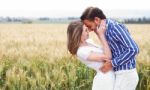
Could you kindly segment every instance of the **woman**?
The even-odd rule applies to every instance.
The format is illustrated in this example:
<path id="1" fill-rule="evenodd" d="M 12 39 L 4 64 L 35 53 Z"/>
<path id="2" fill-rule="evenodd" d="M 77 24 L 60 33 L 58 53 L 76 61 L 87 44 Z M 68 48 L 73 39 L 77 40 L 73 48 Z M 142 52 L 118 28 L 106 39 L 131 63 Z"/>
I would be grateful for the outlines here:
<path id="1" fill-rule="evenodd" d="M 97 45 L 90 39 L 89 38 L 89 32 L 87 28 L 81 21 L 76 21 L 71 23 L 70 23 L 67 30 L 68 45 L 68 49 L 69 51 L 72 55 L 76 55 L 82 63 L 83 63 L 89 67 L 95 70 L 96 70 L 97 73 L 95 77 L 94 78 L 93 83 L 92 90 L 113 90 L 113 89 L 115 78 L 113 70 L 110 71 L 106 73 L 105 74 L 100 71 L 100 69 L 105 61 L 109 59 L 110 61 L 111 59 L 111 52 L 107 42 L 104 36 L 97 37 L 100 39 L 103 46 L 103 48 L 102 48 L 98 45 Z M 94 32 L 97 34 L 97 31 Z"/>

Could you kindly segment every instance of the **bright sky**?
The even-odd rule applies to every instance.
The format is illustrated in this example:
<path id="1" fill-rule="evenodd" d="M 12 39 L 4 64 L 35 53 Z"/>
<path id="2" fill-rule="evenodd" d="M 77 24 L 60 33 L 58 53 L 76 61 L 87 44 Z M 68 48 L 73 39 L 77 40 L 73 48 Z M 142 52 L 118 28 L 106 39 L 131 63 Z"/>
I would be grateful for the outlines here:
<path id="1" fill-rule="evenodd" d="M 45 17 L 43 16 L 50 17 L 71 17 L 76 16 L 74 17 L 79 17 L 85 9 L 86 8 L 89 6 L 94 6 L 98 7 L 104 11 L 106 15 L 107 15 L 111 17 L 115 16 L 119 17 L 128 16 L 130 17 L 135 16 L 150 16 L 150 0 L 0 0 L 0 16 L 4 16 L 4 17 L 8 16 L 15 17 L 41 17 L 39 16 Z"/>

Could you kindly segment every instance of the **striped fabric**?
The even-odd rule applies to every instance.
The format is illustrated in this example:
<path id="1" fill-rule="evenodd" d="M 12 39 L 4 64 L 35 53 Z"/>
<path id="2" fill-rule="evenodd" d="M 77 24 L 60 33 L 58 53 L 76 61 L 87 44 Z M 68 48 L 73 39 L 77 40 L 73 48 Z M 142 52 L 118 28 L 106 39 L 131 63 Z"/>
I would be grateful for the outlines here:
<path id="1" fill-rule="evenodd" d="M 115 71 L 124 70 L 128 70 L 132 69 L 136 67 L 136 62 L 135 58 L 136 54 L 140 53 L 139 52 L 139 49 L 137 45 L 130 35 L 130 33 L 129 33 L 127 28 L 122 24 L 117 22 L 114 20 L 110 19 L 106 19 L 106 23 L 107 29 L 105 35 L 106 33 L 106 38 L 111 49 L 112 53 L 112 63 L 114 70 Z"/>

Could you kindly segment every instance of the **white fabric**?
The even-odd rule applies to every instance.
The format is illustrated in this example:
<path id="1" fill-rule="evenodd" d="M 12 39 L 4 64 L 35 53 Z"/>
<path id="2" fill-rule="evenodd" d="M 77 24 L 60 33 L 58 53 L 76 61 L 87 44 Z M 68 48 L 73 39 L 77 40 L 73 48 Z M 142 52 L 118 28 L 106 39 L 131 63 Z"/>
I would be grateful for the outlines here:
<path id="1" fill-rule="evenodd" d="M 88 46 L 83 46 L 78 48 L 77 55 L 77 56 L 81 62 L 88 66 L 89 67 L 97 71 L 97 73 L 95 77 L 94 78 L 93 83 L 92 90 L 113 90 L 115 81 L 114 71 L 112 71 L 112 70 L 108 72 L 105 74 L 100 71 L 99 68 L 102 67 L 103 63 L 103 62 L 90 61 L 88 60 L 87 59 L 91 52 L 92 53 L 97 53 L 102 54 L 103 52 L 102 48 L 99 46 L 93 43 L 94 42 L 90 39 L 86 40 L 86 41 L 88 44 Z"/>
<path id="2" fill-rule="evenodd" d="M 114 88 L 114 90 L 135 90 L 139 80 L 138 75 L 136 69 L 131 69 L 133 70 L 124 70 L 115 72 L 116 76 L 116 82 Z"/>

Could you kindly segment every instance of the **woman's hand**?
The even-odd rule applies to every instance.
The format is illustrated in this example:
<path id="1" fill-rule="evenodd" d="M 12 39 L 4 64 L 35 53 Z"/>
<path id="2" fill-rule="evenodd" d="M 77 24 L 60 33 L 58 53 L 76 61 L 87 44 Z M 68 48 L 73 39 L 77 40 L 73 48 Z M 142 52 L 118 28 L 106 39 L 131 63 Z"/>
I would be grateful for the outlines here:
<path id="1" fill-rule="evenodd" d="M 102 21 L 101 22 L 101 27 L 96 30 L 95 32 L 97 35 L 99 39 L 100 40 L 103 47 L 103 51 L 104 55 L 108 57 L 110 60 L 112 57 L 111 51 L 109 46 L 105 35 L 106 27 L 106 21 L 104 20 Z"/>
<path id="2" fill-rule="evenodd" d="M 104 35 L 106 30 L 106 24 L 105 20 L 102 20 L 100 26 L 97 27 L 97 30 L 93 31 L 99 36 Z"/>

